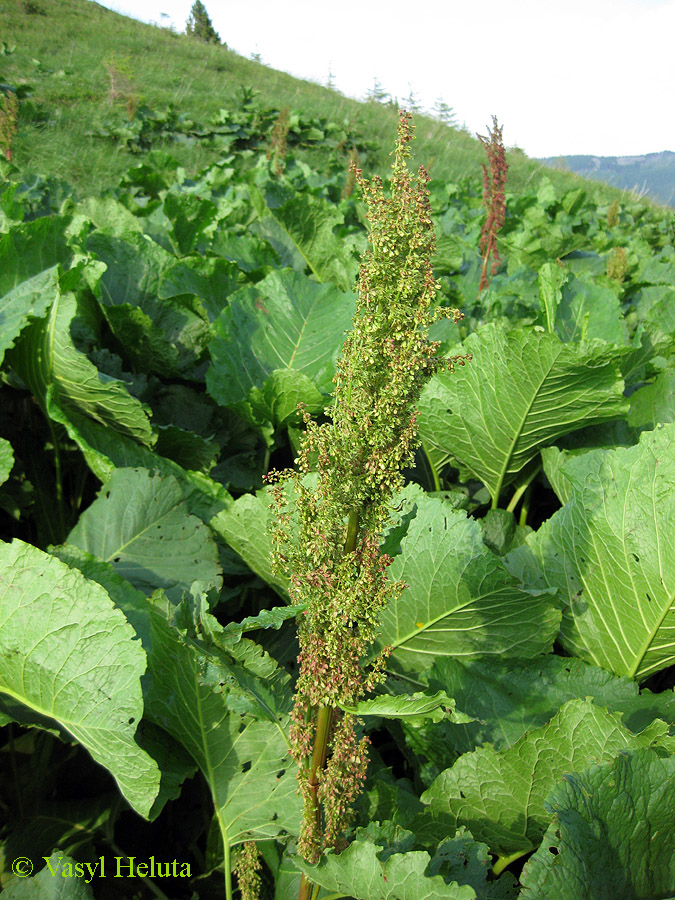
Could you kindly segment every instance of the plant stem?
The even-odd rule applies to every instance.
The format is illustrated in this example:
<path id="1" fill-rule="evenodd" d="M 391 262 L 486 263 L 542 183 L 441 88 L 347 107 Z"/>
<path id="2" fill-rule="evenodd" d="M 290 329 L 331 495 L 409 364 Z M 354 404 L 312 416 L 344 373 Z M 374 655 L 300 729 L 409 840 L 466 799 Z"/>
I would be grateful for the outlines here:
<path id="1" fill-rule="evenodd" d="M 497 859 L 492 868 L 493 875 L 500 875 L 506 867 L 516 860 L 525 855 L 527 851 L 517 851 L 512 854 L 507 856 L 501 856 Z"/>
<path id="2" fill-rule="evenodd" d="M 47 419 L 54 449 L 54 456 L 56 480 L 56 494 L 59 523 L 60 540 L 65 540 L 67 531 L 66 526 L 63 491 L 61 457 L 59 441 L 53 421 L 47 415 Z"/>
<path id="3" fill-rule="evenodd" d="M 223 842 L 224 854 L 224 868 L 225 886 L 226 900 L 232 900 L 233 895 L 232 886 L 231 857 L 231 850 L 230 843 L 227 831 L 221 818 L 220 812 L 217 808 L 216 812 Z"/>
<path id="4" fill-rule="evenodd" d="M 315 819 L 318 832 L 322 833 L 322 815 L 321 804 L 318 797 L 319 782 L 318 777 L 319 771 L 325 767 L 330 733 L 333 717 L 333 707 L 319 707 L 316 716 L 316 729 L 308 781 L 311 793 L 312 811 Z M 358 509 L 352 509 L 349 516 L 344 550 L 344 554 L 352 552 L 356 549 L 360 517 Z M 298 900 L 311 900 L 313 885 L 303 873 L 301 879 Z"/>
<path id="5" fill-rule="evenodd" d="M 520 512 L 519 521 L 519 525 L 522 527 L 526 526 L 532 490 L 532 484 L 530 484 L 526 490 Z"/>
<path id="6" fill-rule="evenodd" d="M 441 485 L 439 475 L 429 453 L 424 441 L 421 441 L 421 447 L 433 481 L 433 490 L 437 492 L 441 492 Z"/>
<path id="7" fill-rule="evenodd" d="M 508 512 L 514 512 L 515 509 L 520 499 L 530 485 L 541 469 L 541 465 L 538 465 L 532 469 L 525 479 L 516 489 L 509 503 L 506 508 Z M 493 509 L 497 506 L 493 504 Z"/>

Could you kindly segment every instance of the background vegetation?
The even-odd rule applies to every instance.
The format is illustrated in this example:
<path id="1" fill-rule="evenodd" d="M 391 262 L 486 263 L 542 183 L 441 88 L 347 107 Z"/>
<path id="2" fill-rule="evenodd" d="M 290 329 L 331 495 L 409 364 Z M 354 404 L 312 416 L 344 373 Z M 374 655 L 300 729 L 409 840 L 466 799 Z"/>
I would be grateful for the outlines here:
<path id="1" fill-rule="evenodd" d="M 0 82 L 20 87 L 31 99 L 23 104 L 19 131 L 14 146 L 16 163 L 23 168 L 65 179 L 84 194 L 114 185 L 133 159 L 133 155 L 120 141 L 105 142 L 93 136 L 99 126 L 114 123 L 119 130 L 129 125 L 144 107 L 160 113 L 170 106 L 196 123 L 205 124 L 224 107 L 236 106 L 242 86 L 258 91 L 261 105 L 281 110 L 286 107 L 300 109 L 306 114 L 345 123 L 375 145 L 371 159 L 373 170 L 383 171 L 389 165 L 389 150 L 380 144 L 379 136 L 396 128 L 397 104 L 360 103 L 323 86 L 297 79 L 241 56 L 225 47 L 127 18 L 87 0 L 6 0 L 0 9 Z M 480 171 L 482 150 L 476 137 L 426 116 L 418 116 L 415 156 L 427 166 L 434 180 L 457 180 Z M 218 158 L 222 151 L 205 140 L 190 142 L 171 140 L 171 152 L 190 173 Z M 518 151 L 509 152 L 510 191 L 518 192 L 541 177 L 542 166 Z M 582 183 L 571 173 L 548 172 L 554 184 L 564 187 Z M 598 189 L 611 199 L 618 194 Z M 505 139 L 508 146 L 508 122 L 505 126 Z"/>

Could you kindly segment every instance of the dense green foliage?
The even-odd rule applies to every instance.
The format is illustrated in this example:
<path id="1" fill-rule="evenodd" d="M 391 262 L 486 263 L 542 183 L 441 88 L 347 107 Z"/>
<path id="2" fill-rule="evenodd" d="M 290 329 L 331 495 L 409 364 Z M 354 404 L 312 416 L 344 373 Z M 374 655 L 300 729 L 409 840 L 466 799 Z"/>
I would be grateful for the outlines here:
<path id="1" fill-rule="evenodd" d="M 404 331 L 400 310 L 368 318 L 354 294 L 369 210 L 346 164 L 345 144 L 372 161 L 387 154 L 343 121 L 292 109 L 285 114 L 245 92 L 208 125 L 215 162 L 189 172 L 150 129 L 116 186 L 94 194 L 24 168 L 20 148 L 0 165 L 0 732 L 3 750 L 0 884 L 8 897 L 82 898 L 221 897 L 239 875 L 243 900 L 259 881 L 262 898 L 296 899 L 302 874 L 321 897 L 565 900 L 569 897 L 659 900 L 675 896 L 673 801 L 675 745 L 675 255 L 675 216 L 626 198 L 618 204 L 588 186 L 506 185 L 506 214 L 496 241 L 502 263 L 483 292 L 480 236 L 485 222 L 479 162 L 469 178 L 430 181 L 431 230 L 418 230 L 416 266 L 431 247 L 438 292 L 423 289 L 429 311 L 461 309 L 465 318 L 440 317 L 429 327 L 439 358 L 472 357 L 452 373 L 414 357 L 429 377 L 417 403 L 420 444 L 401 481 L 387 469 L 387 510 L 376 506 L 375 472 L 359 486 L 390 562 L 364 664 L 386 657 L 386 678 L 364 699 L 359 690 L 336 698 L 358 741 L 369 739 L 369 765 L 343 853 L 328 851 L 312 866 L 296 852 L 303 814 L 289 729 L 298 667 L 297 617 L 310 618 L 312 597 L 273 563 L 277 507 L 264 475 L 302 462 L 287 484 L 288 539 L 312 540 L 311 502 L 319 474 L 331 475 L 324 444 L 301 435 L 326 433 L 337 420 L 335 375 L 372 385 L 357 352 L 375 353 L 363 329 Z M 407 252 L 388 229 L 361 286 L 383 306 L 387 247 L 405 268 Z M 358 412 L 336 465 L 335 494 L 353 473 L 367 406 L 354 394 Z M 397 387 L 382 377 L 372 414 L 381 420 L 367 437 L 374 454 L 393 455 L 381 404 Z M 116 880 L 115 858 L 180 863 L 172 875 L 140 871 Z M 176 113 L 164 131 L 198 139 L 194 122 Z M 38 873 L 30 880 L 11 864 L 23 856 Z M 350 533 L 348 510 L 333 523 L 335 534 Z M 362 181 L 372 208 L 387 201 Z M 108 877 L 85 877 L 103 857 Z M 105 143 L 126 141 L 111 121 Z"/>

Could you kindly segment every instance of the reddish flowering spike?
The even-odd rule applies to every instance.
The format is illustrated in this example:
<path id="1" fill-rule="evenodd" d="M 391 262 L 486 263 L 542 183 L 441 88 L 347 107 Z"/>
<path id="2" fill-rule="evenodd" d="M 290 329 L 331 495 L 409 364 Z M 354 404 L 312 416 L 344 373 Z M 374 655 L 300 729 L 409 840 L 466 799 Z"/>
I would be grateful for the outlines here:
<path id="1" fill-rule="evenodd" d="M 493 117 L 493 130 L 488 129 L 489 137 L 477 136 L 486 148 L 488 166 L 483 165 L 483 203 L 487 214 L 481 233 L 479 246 L 483 261 L 479 291 L 479 295 L 489 284 L 491 278 L 497 273 L 501 260 L 497 246 L 497 236 L 505 221 L 505 191 L 507 166 L 502 136 L 502 129 L 498 124 L 496 117 Z M 490 279 L 488 276 L 488 266 L 491 260 Z"/>

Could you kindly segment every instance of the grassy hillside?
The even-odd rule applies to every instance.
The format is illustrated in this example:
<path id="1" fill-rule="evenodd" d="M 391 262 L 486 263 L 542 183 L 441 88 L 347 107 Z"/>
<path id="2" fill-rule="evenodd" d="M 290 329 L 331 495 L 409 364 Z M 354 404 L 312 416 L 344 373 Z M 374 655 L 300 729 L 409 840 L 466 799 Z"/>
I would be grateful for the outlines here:
<path id="1" fill-rule="evenodd" d="M 395 130 L 396 110 L 391 106 L 353 101 L 333 90 L 280 73 L 219 46 L 206 45 L 191 38 L 121 16 L 88 0 L 6 0 L 0 9 L 0 82 L 19 87 L 30 97 L 22 103 L 18 133 L 13 146 L 14 160 L 21 169 L 64 178 L 85 194 L 115 185 L 132 160 L 132 154 L 117 142 L 90 135 L 110 120 L 122 129 L 142 115 L 144 106 L 159 112 L 171 105 L 198 123 L 206 123 L 220 108 L 237 106 L 242 87 L 255 89 L 260 106 L 279 109 L 287 107 L 349 125 L 366 140 L 377 141 L 383 133 L 390 135 Z M 469 175 L 479 176 L 484 152 L 475 137 L 422 116 L 418 117 L 417 156 L 427 164 L 434 178 L 453 181 Z M 202 140 L 196 144 L 171 143 L 170 151 L 188 171 L 195 171 L 223 153 Z M 517 150 L 509 153 L 509 190 L 518 192 L 525 184 L 541 177 L 542 167 Z M 572 173 L 546 173 L 560 187 L 581 183 Z M 387 165 L 388 150 L 374 152 L 368 162 L 381 170 Z M 593 187 L 611 200 L 618 193 Z M 508 123 L 503 123 L 508 144 Z"/>

